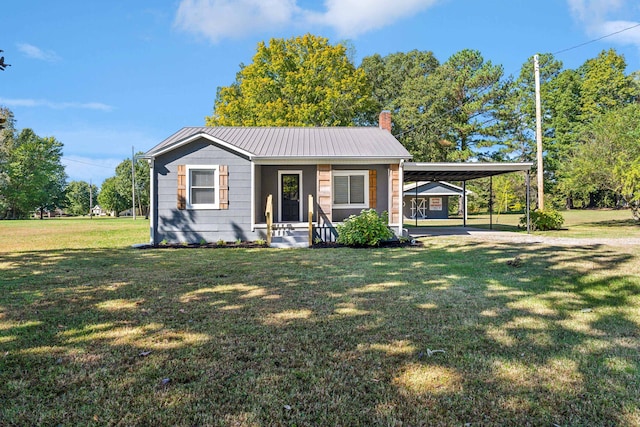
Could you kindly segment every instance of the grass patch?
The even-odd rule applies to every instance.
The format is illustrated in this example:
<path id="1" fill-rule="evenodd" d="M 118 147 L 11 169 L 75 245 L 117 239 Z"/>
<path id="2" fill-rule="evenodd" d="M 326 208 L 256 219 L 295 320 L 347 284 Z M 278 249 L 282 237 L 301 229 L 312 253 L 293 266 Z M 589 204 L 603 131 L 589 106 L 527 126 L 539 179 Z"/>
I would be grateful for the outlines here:
<path id="1" fill-rule="evenodd" d="M 85 247 L 59 247 L 66 236 L 49 235 L 55 242 L 0 253 L 0 425 L 401 425 L 639 425 L 640 413 L 640 248 L 595 246 L 567 247 L 470 242 L 454 237 L 426 240 L 424 247 L 375 249 L 278 250 L 268 249 L 197 249 L 133 250 L 126 246 L 140 241 L 136 230 L 122 226 L 121 237 L 88 238 Z M 505 263 L 517 255 L 523 260 L 519 269 Z M 1 222 L 3 237 L 8 229 L 19 222 Z M 12 246 L 23 245 L 12 235 Z"/>

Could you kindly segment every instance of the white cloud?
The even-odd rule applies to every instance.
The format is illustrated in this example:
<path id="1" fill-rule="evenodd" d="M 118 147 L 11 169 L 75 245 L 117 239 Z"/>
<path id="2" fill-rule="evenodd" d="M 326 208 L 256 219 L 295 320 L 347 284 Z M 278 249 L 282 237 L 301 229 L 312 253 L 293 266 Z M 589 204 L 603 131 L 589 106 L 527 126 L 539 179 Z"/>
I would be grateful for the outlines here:
<path id="1" fill-rule="evenodd" d="M 584 26 L 586 34 L 594 38 L 607 36 L 607 39 L 623 45 L 636 45 L 640 48 L 640 27 L 630 28 L 636 25 L 640 25 L 640 20 L 630 20 L 629 17 L 637 14 L 638 10 L 637 4 L 635 0 L 567 0 L 568 5 L 572 15 L 575 20 Z"/>
<path id="2" fill-rule="evenodd" d="M 55 62 L 61 59 L 54 51 L 46 51 L 41 49 L 36 46 L 26 43 L 17 43 L 17 49 L 30 58 L 41 60 L 49 62 Z"/>
<path id="3" fill-rule="evenodd" d="M 418 13 L 436 4 L 438 0 L 396 0 L 392 2 L 388 0 L 326 0 L 325 5 L 327 10 L 323 13 L 307 13 L 310 22 L 317 22 L 334 28 L 340 36 L 353 37 L 392 24 L 401 19 Z"/>
<path id="4" fill-rule="evenodd" d="M 107 112 L 113 110 L 112 106 L 103 103 L 95 102 L 82 103 L 78 102 L 55 102 L 42 99 L 10 99 L 0 98 L 0 104 L 1 104 L 11 107 L 45 107 L 53 109 L 79 109 L 98 110 Z"/>
<path id="5" fill-rule="evenodd" d="M 324 11 L 314 11 L 299 7 L 296 0 L 182 0 L 178 8 L 174 25 L 181 30 L 204 36 L 215 43 L 225 38 L 238 38 L 246 35 L 288 26 L 293 26 L 308 29 L 310 25 L 332 27 L 340 36 L 353 37 L 388 25 L 429 8 L 441 0 L 396 0 L 392 2 L 388 0 L 324 0 Z"/>
<path id="6" fill-rule="evenodd" d="M 263 30 L 284 26 L 290 23 L 294 15 L 298 9 L 294 0 L 182 0 L 178 8 L 174 25 L 178 28 L 185 31 L 203 35 L 213 42 L 217 42 L 224 38 L 237 38 L 249 33 L 259 32 Z"/>

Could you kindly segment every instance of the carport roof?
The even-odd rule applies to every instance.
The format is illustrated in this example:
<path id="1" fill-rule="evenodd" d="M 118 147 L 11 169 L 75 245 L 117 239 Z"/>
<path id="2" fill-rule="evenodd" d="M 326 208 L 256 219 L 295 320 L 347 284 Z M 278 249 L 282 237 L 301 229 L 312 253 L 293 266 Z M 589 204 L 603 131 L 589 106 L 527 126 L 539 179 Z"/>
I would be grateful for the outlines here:
<path id="1" fill-rule="evenodd" d="M 530 162 L 514 163 L 503 162 L 499 163 L 487 162 L 463 163 L 429 163 L 405 162 L 403 169 L 404 181 L 465 181 L 519 171 L 529 171 L 534 163 Z"/>

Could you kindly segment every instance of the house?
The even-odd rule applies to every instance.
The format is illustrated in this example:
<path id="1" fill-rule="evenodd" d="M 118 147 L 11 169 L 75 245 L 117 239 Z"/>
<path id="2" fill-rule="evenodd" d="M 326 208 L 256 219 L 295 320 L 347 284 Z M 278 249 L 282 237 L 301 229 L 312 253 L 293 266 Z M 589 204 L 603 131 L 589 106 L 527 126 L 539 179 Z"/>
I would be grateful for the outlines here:
<path id="1" fill-rule="evenodd" d="M 101 206 L 97 205 L 96 205 L 92 208 L 91 213 L 94 216 L 106 216 L 107 214 L 107 212 L 103 210 Z"/>
<path id="2" fill-rule="evenodd" d="M 389 225 L 400 233 L 402 229 L 401 197 L 402 191 L 402 164 L 412 156 L 391 133 L 391 114 L 383 111 L 380 116 L 381 127 L 335 127 L 329 128 L 291 127 L 187 127 L 180 130 L 143 155 L 150 162 L 151 184 L 151 208 L 150 221 L 151 243 L 170 242 L 206 242 L 267 239 L 267 212 L 272 212 L 274 230 L 308 230 L 310 222 L 317 227 L 329 227 L 364 209 L 371 208 L 389 213 Z"/>
<path id="3" fill-rule="evenodd" d="M 449 216 L 449 197 L 459 197 L 460 201 L 459 206 L 461 210 L 465 204 L 463 199 L 462 201 L 463 194 L 469 195 L 471 192 L 460 187 L 443 181 L 438 181 L 434 182 L 416 182 L 405 185 L 403 195 L 403 214 L 406 219 L 447 219 Z"/>

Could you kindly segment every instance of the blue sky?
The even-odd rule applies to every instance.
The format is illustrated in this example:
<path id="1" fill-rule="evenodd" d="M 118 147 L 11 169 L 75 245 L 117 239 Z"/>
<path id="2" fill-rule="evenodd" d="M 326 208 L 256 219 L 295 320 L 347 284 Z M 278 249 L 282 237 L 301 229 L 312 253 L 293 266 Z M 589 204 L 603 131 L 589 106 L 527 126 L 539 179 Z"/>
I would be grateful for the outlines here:
<path id="1" fill-rule="evenodd" d="M 250 63 L 258 41 L 311 33 L 328 37 L 333 43 L 348 39 L 356 51 L 356 66 L 364 56 L 417 49 L 432 51 L 441 62 L 460 49 L 479 49 L 485 59 L 504 66 L 505 74 L 517 74 L 528 57 L 539 52 L 557 52 L 640 23 L 640 3 L 636 0 L 224 0 L 114 0 L 98 2 L 82 0 L 15 0 L 3 2 L 0 47 L 10 68 L 0 74 L 0 103 L 14 111 L 18 129 L 31 128 L 40 136 L 54 136 L 64 144 L 64 160 L 69 178 L 99 184 L 113 173 L 116 165 L 135 151 L 145 151 L 184 126 L 200 126 L 212 111 L 217 87 L 232 84 L 240 63 Z M 629 72 L 640 69 L 640 27 L 556 55 L 569 68 L 575 68 L 604 49 L 614 48 L 626 57 Z"/>

